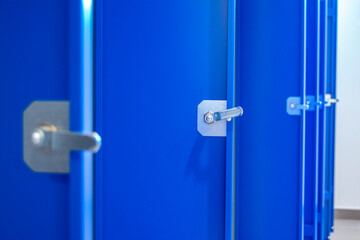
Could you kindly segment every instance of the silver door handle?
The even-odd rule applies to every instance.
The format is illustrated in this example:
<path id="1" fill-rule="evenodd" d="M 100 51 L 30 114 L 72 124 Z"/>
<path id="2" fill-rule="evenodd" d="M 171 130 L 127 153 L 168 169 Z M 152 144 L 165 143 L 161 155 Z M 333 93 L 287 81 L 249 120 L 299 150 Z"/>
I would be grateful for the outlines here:
<path id="1" fill-rule="evenodd" d="M 75 132 L 60 130 L 56 130 L 56 128 L 52 126 L 43 126 L 34 130 L 31 136 L 31 140 L 35 146 L 40 147 L 52 149 L 59 149 L 71 151 L 72 150 L 87 150 L 91 151 L 95 154 L 100 149 L 101 143 L 101 139 L 99 135 L 95 132 L 88 134 L 79 133 Z"/>
<path id="2" fill-rule="evenodd" d="M 230 121 L 232 117 L 233 118 L 235 117 L 242 116 L 243 114 L 243 109 L 239 106 L 234 108 L 228 109 L 223 111 L 213 112 L 210 111 L 204 114 L 204 122 L 208 124 L 211 124 L 217 121 L 225 120 Z"/>

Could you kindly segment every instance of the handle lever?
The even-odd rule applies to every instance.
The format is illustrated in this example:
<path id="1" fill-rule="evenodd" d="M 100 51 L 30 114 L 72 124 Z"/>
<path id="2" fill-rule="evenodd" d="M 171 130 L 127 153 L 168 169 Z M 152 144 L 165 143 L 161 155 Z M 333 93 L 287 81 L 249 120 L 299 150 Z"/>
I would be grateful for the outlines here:
<path id="1" fill-rule="evenodd" d="M 232 117 L 233 118 L 235 117 L 242 116 L 243 114 L 243 109 L 239 106 L 234 108 L 233 108 L 222 111 L 216 112 L 210 112 L 210 111 L 204 114 L 204 119 L 205 123 L 210 124 L 214 123 L 215 121 L 226 120 L 230 121 Z"/>
<path id="2" fill-rule="evenodd" d="M 330 94 L 325 94 L 325 107 L 329 107 L 332 105 L 330 104 L 334 104 L 340 101 L 338 100 L 340 99 L 332 98 L 332 95 Z"/>
<path id="3" fill-rule="evenodd" d="M 100 149 L 101 143 L 101 139 L 99 135 L 95 132 L 88 134 L 74 132 L 63 130 L 56 130 L 56 128 L 52 126 L 43 126 L 34 130 L 31 136 L 32 142 L 35 146 L 40 147 L 54 149 L 61 149 L 70 151 L 71 150 L 87 150 L 91 151 L 95 153 Z"/>

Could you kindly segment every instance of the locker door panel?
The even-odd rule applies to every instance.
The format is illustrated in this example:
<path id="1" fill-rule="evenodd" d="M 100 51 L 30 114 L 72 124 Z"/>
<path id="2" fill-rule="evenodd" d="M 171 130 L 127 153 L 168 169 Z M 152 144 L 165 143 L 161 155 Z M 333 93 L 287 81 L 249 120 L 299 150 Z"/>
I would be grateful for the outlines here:
<path id="1" fill-rule="evenodd" d="M 236 168 L 236 204 L 235 208 L 236 214 L 235 223 L 236 227 L 235 238 L 239 240 L 245 239 L 258 240 L 281 240 L 298 239 L 299 234 L 300 194 L 300 153 L 301 149 L 300 116 L 289 116 L 286 111 L 286 99 L 291 96 L 300 96 L 302 92 L 301 85 L 301 61 L 302 57 L 301 46 L 302 1 L 269 1 L 258 0 L 256 1 L 237 1 L 236 64 L 236 104 L 244 107 L 244 116 L 236 121 L 236 139 L 235 146 Z"/>
<path id="2" fill-rule="evenodd" d="M 69 71 L 67 46 L 68 42 L 68 27 L 66 22 L 68 7 L 68 3 L 64 1 L 0 1 L 0 26 L 2 34 L 1 40 L 0 67 L 2 76 L 0 82 L 0 104 L 2 111 L 1 125 L 3 130 L 0 139 L 3 165 L 0 169 L 0 179 L 2 183 L 2 196 L 0 200 L 0 235 L 2 239 L 26 239 L 30 236 L 37 239 L 66 239 L 70 237 L 68 221 L 69 217 L 69 175 L 38 174 L 34 172 L 23 162 L 22 149 L 22 126 L 23 122 L 22 113 L 34 100 L 60 100 L 69 99 L 69 93 L 68 82 L 64 81 L 68 76 Z"/>
<path id="3" fill-rule="evenodd" d="M 271 5 L 259 0 L 254 2 L 238 1 L 237 17 L 236 74 L 237 104 L 241 105 L 246 113 L 242 119 L 237 120 L 235 151 L 236 161 L 236 235 L 236 239 L 325 239 L 329 235 L 332 224 L 331 189 L 331 182 L 333 178 L 332 156 L 333 148 L 333 122 L 331 115 L 335 106 L 325 107 L 325 94 L 333 91 L 336 47 L 334 40 L 335 1 L 305 0 L 285 3 L 272 1 Z M 287 115 L 290 105 L 286 105 L 288 97 L 296 97 L 299 102 L 294 106 L 299 112 L 295 115 Z M 325 31 L 325 16 L 329 22 Z M 260 230 L 252 226 L 262 226 Z M 276 232 L 270 236 L 268 232 Z"/>
<path id="4" fill-rule="evenodd" d="M 196 120 L 198 104 L 204 100 L 227 100 L 227 0 L 175 1 L 157 1 L 103 1 L 97 14 L 101 14 L 101 21 L 97 21 L 97 89 L 97 107 L 96 114 L 97 128 L 104 140 L 101 156 L 97 161 L 96 176 L 96 201 L 102 203 L 97 205 L 96 236 L 105 239 L 224 239 L 225 229 L 226 142 L 224 137 L 203 137 L 197 131 Z"/>
<path id="5" fill-rule="evenodd" d="M 2 154 L 2 166 L 0 172 L 0 179 L 2 183 L 2 196 L 0 200 L 0 239 L 87 239 L 92 239 L 92 178 L 91 173 L 92 153 L 75 153 L 70 156 L 70 173 L 35 172 L 24 162 L 23 139 L 23 113 L 33 101 L 66 101 L 70 106 L 70 130 L 77 131 L 92 131 L 92 72 L 91 68 L 92 56 L 91 52 L 92 40 L 88 35 L 92 30 L 91 19 L 92 1 L 0 1 L 0 29 L 2 33 L 0 53 L 0 71 L 2 75 L 0 82 L 0 106 L 2 110 L 1 124 L 3 133 L 0 138 L 0 150 Z"/>

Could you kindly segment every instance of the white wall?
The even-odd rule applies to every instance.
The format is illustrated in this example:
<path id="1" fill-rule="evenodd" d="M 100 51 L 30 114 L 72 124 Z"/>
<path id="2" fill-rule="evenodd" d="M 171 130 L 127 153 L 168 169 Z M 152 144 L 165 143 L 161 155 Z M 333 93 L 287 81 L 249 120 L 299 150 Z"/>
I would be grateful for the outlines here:
<path id="1" fill-rule="evenodd" d="M 337 63 L 337 97 L 341 101 L 337 104 L 336 129 L 335 167 L 335 208 L 342 209 L 360 209 L 360 0 L 338 0 L 338 30 Z"/>

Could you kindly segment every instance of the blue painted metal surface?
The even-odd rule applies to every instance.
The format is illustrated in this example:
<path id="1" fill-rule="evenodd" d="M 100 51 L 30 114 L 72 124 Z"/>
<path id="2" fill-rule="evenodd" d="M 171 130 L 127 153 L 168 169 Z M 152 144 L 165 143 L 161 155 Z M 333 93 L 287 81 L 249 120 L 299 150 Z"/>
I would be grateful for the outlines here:
<path id="1" fill-rule="evenodd" d="M 319 191 L 318 195 L 319 201 L 319 227 L 318 232 L 317 239 L 321 240 L 328 239 L 328 232 L 326 231 L 329 217 L 327 213 L 325 208 L 326 204 L 326 183 L 327 173 L 326 169 L 328 165 L 325 155 L 327 148 L 325 142 L 327 137 L 326 130 L 327 121 L 325 113 L 328 110 L 324 107 L 320 112 L 319 138 Z M 327 18 L 326 14 L 327 10 L 327 1 L 320 1 L 320 8 L 319 21 L 320 25 L 319 29 L 320 37 L 319 41 L 321 47 L 319 48 L 320 64 L 320 82 L 319 91 L 322 95 L 326 94 L 326 79 L 327 75 L 326 71 L 327 67 L 326 65 L 327 59 L 328 54 L 326 49 L 327 39 L 326 34 Z"/>
<path id="2" fill-rule="evenodd" d="M 2 76 L 0 83 L 0 106 L 6 116 L 0 119 L 3 133 L 0 137 L 1 152 L 4 160 L 0 172 L 0 181 L 7 184 L 1 185 L 4 196 L 0 198 L 0 239 L 30 239 L 92 239 L 93 226 L 92 219 L 92 156 L 83 154 L 71 154 L 71 175 L 47 174 L 41 174 L 33 172 L 26 166 L 22 159 L 22 112 L 34 100 L 70 100 L 71 130 L 92 130 L 92 1 L 0 1 L 0 29 L 2 33 L 0 55 L 0 69 Z"/>
<path id="3" fill-rule="evenodd" d="M 104 145 L 96 160 L 95 181 L 96 190 L 95 235 L 97 239 L 137 238 L 142 239 L 197 239 L 248 239 L 256 240 L 327 239 L 333 224 L 334 121 L 336 108 L 323 108 L 318 104 L 313 112 L 302 110 L 301 116 L 288 116 L 283 105 L 289 96 L 300 96 L 303 105 L 310 94 L 320 102 L 326 92 L 335 96 L 336 32 L 336 0 L 273 1 L 270 5 L 266 0 L 242 1 L 201 0 L 197 1 L 144 1 L 140 4 L 128 1 L 78 1 L 56 1 L 47 2 L 0 1 L 0 28 L 5 37 L 1 38 L 0 67 L 3 79 L 0 83 L 0 107 L 10 118 L 2 118 L 1 124 L 7 128 L 0 138 L 1 151 L 6 158 L 0 171 L 0 181 L 12 183 L 2 187 L 7 196 L 0 199 L 0 237 L 7 239 L 27 239 L 30 235 L 37 239 L 93 239 L 93 163 L 91 154 L 77 153 L 71 156 L 71 176 L 33 173 L 23 162 L 21 154 L 22 124 L 22 111 L 34 100 L 71 100 L 71 129 L 92 131 L 92 93 L 96 94 L 95 121 L 96 130 L 104 137 Z M 229 108 L 239 104 L 245 108 L 245 116 L 228 124 L 228 138 L 204 138 L 196 132 L 196 105 L 205 99 L 227 99 Z M 95 60 L 93 56 L 93 6 L 96 14 L 95 39 Z M 93 70 L 96 76 L 95 89 L 92 80 Z M 124 113 L 135 117 L 131 119 L 124 117 Z"/>
<path id="4" fill-rule="evenodd" d="M 308 15 L 309 20 L 308 25 L 308 36 L 307 41 L 310 47 L 307 54 L 308 58 L 308 68 L 309 72 L 307 80 L 313 84 L 309 91 L 316 91 L 316 101 L 321 103 L 316 110 L 315 121 L 312 121 L 312 115 L 307 121 L 307 135 L 306 142 L 309 146 L 307 150 L 305 178 L 308 183 L 305 187 L 305 226 L 308 230 L 305 239 L 317 239 L 322 240 L 327 239 L 332 230 L 333 222 L 333 197 L 334 161 L 334 139 L 335 105 L 326 108 L 324 98 L 325 94 L 330 94 L 335 97 L 336 72 L 336 9 L 336 1 L 316 1 L 309 1 L 309 7 L 308 12 L 313 12 Z M 311 79 L 317 79 L 313 82 Z"/>
<path id="5" fill-rule="evenodd" d="M 70 238 L 69 189 L 69 175 L 62 175 L 39 173 L 34 172 L 24 163 L 22 155 L 22 114 L 26 107 L 34 100 L 68 100 L 70 96 L 69 89 L 69 54 L 68 50 L 69 36 L 69 24 L 68 20 L 69 2 L 65 1 L 0 1 L 0 29 L 1 33 L 0 64 L 1 79 L 0 84 L 0 100 L 2 133 L 0 137 L 1 164 L 0 171 L 1 190 L 0 205 L 0 239 L 36 239 L 40 240 L 57 239 L 61 240 Z"/>
<path id="6" fill-rule="evenodd" d="M 322 114 L 323 124 L 320 128 L 321 135 L 322 137 L 321 142 L 322 146 L 321 159 L 321 173 L 320 184 L 321 190 L 319 193 L 319 197 L 321 201 L 321 210 L 320 215 L 321 219 L 321 223 L 319 234 L 319 239 L 322 240 L 327 239 L 327 237 L 330 233 L 329 228 L 330 219 L 331 217 L 327 209 L 328 201 L 328 194 L 327 179 L 329 179 L 329 158 L 326 157 L 326 152 L 328 151 L 328 147 L 326 143 L 328 138 L 328 134 L 326 129 L 328 128 L 328 123 L 326 113 L 328 110 L 324 107 Z M 327 67 L 327 55 L 328 57 L 327 46 L 328 38 L 326 37 L 327 33 L 327 23 L 328 25 L 327 16 L 328 1 L 324 1 L 322 5 L 322 10 L 321 14 L 322 18 L 322 23 L 321 27 L 323 39 L 322 40 L 323 44 L 321 57 L 323 57 L 322 64 L 322 68 L 324 69 L 322 79 L 322 84 L 321 89 L 323 93 L 327 92 Z"/>
<path id="7" fill-rule="evenodd" d="M 334 179 L 333 161 L 334 145 L 334 130 L 335 112 L 334 105 L 327 107 L 323 105 L 325 107 L 317 109 L 316 122 L 316 132 L 315 179 L 314 191 L 315 195 L 314 210 L 314 223 L 310 225 L 314 228 L 314 232 L 308 236 L 308 239 L 317 239 L 322 240 L 327 239 L 332 230 L 333 222 L 333 195 L 331 196 L 332 187 L 330 182 Z M 317 37 L 316 41 L 317 45 L 317 65 L 316 89 L 319 101 L 325 104 L 323 96 L 329 93 L 335 96 L 335 78 L 336 62 L 333 57 L 336 52 L 336 42 L 333 40 L 336 35 L 336 25 L 333 21 L 337 16 L 329 16 L 328 12 L 332 12 L 333 7 L 336 6 L 336 1 L 316 1 L 317 17 Z"/>
<path id="8" fill-rule="evenodd" d="M 319 149 L 318 137 L 319 121 L 319 107 L 318 105 L 315 112 L 306 112 L 305 117 L 305 165 L 304 175 L 305 179 L 304 199 L 305 197 L 304 214 L 304 239 L 306 240 L 315 239 L 318 233 L 318 205 L 319 167 L 318 155 Z M 320 100 L 318 83 L 319 84 L 319 26 L 319 0 L 307 0 L 307 8 L 306 12 L 307 16 L 306 27 L 306 69 L 305 88 L 306 95 L 315 95 L 316 101 Z"/>
<path id="9" fill-rule="evenodd" d="M 97 84 L 101 84 L 101 99 L 97 99 L 96 121 L 103 138 L 101 172 L 96 168 L 96 186 L 101 186 L 101 192 L 96 189 L 97 199 L 101 199 L 101 205 L 96 204 L 96 212 L 101 214 L 100 220 L 97 216 L 96 226 L 101 225 L 96 231 L 96 236 L 103 239 L 225 239 L 225 213 L 226 145 L 225 138 L 203 137 L 196 130 L 196 110 L 199 103 L 206 99 L 227 99 L 227 8 L 227 1 L 210 0 L 159 1 L 161 0 L 136 2 L 132 1 L 102 1 L 101 24 L 96 26 L 96 37 L 101 43 L 97 42 L 96 48 L 101 48 L 101 63 L 96 60 Z"/>
<path id="10" fill-rule="evenodd" d="M 94 79 L 94 116 L 96 113 L 96 117 L 94 117 L 94 124 L 95 130 L 100 134 L 98 135 L 103 136 L 102 127 L 102 116 L 101 112 L 102 106 L 102 52 L 102 12 L 102 0 L 94 1 L 94 29 Z M 102 216 L 102 172 L 103 174 L 102 165 L 102 147 L 96 155 L 95 158 L 94 168 L 95 166 L 94 177 L 94 235 L 95 239 L 99 240 L 103 239 L 102 236 L 102 223 L 103 225 Z"/>
<path id="11" fill-rule="evenodd" d="M 292 1 L 285 4 L 276 1 L 269 5 L 264 1 L 238 2 L 237 42 L 236 69 L 237 73 L 236 84 L 237 104 L 247 109 L 247 113 L 240 121 L 240 126 L 236 130 L 236 174 L 236 239 L 274 239 L 278 240 L 297 239 L 326 239 L 330 231 L 323 232 L 323 228 L 329 229 L 327 222 L 331 221 L 331 214 L 323 214 L 322 201 L 324 193 L 322 185 L 323 179 L 333 179 L 331 165 L 324 176 L 324 161 L 332 162 L 330 157 L 323 158 L 324 148 L 328 152 L 333 152 L 333 147 L 326 141 L 333 141 L 333 138 L 324 137 L 324 122 L 330 120 L 322 113 L 328 111 L 324 106 L 324 95 L 329 92 L 324 90 L 324 60 L 328 54 L 334 54 L 336 49 L 334 44 L 329 48 L 324 41 L 330 38 L 322 30 L 322 11 L 325 11 L 323 1 L 315 0 Z M 289 96 L 302 96 L 297 103 L 305 105 L 311 96 L 315 96 L 312 110 L 298 110 L 300 116 L 285 116 L 284 104 Z M 334 131 L 333 125 L 326 129 L 330 134 Z M 335 70 L 335 64 L 326 67 Z M 275 232 L 274 236 L 269 236 L 268 232 Z M 260 231 L 253 226 L 262 226 Z M 328 207 L 329 213 L 333 208 Z"/>
<path id="12" fill-rule="evenodd" d="M 225 240 L 231 240 L 235 239 L 235 169 L 235 121 L 231 121 L 227 123 L 226 153 L 226 177 L 225 216 Z M 228 4 L 227 37 L 228 37 L 227 42 L 227 97 L 228 109 L 235 107 L 235 92 L 236 54 L 236 0 L 228 0 Z"/>
<path id="13" fill-rule="evenodd" d="M 300 117 L 300 134 L 301 138 L 300 149 L 299 173 L 299 196 L 298 210 L 299 208 L 298 217 L 298 224 L 299 230 L 298 239 L 303 240 L 305 237 L 307 229 L 305 225 L 305 169 L 306 165 L 305 145 L 306 141 L 305 137 L 306 131 L 306 111 L 303 111 L 303 113 Z M 306 89 L 307 67 L 307 9 L 308 4 L 307 0 L 303 0 L 302 8 L 302 12 L 301 31 L 301 83 L 301 96 L 304 103 L 306 96 Z"/>
<path id="14" fill-rule="evenodd" d="M 303 232 L 299 225 L 301 213 L 299 206 L 301 200 L 300 189 L 301 143 L 301 136 L 300 132 L 301 118 L 297 116 L 288 116 L 285 106 L 286 100 L 289 96 L 302 96 L 301 80 L 302 64 L 301 39 L 302 7 L 303 1 L 274 1 L 256 0 L 254 1 L 241 1 L 237 3 L 236 48 L 236 97 L 237 105 L 241 105 L 246 111 L 243 117 L 238 120 L 236 131 L 236 234 L 236 239 L 269 240 L 282 240 L 297 239 Z"/>
<path id="15" fill-rule="evenodd" d="M 93 132 L 93 33 L 93 4 L 92 0 L 77 0 L 71 2 L 69 11 L 70 15 L 70 42 L 69 46 L 70 52 L 70 74 L 69 78 L 70 84 L 70 127 L 72 131 L 82 131 Z M 90 152 L 71 152 L 70 171 L 70 212 L 71 240 L 89 240 L 93 239 L 93 223 L 93 154 Z"/>
<path id="16" fill-rule="evenodd" d="M 324 201 L 323 206 L 324 210 L 323 215 L 323 229 L 321 237 L 321 240 L 326 239 L 326 236 L 331 233 L 334 222 L 334 158 L 335 136 L 335 106 L 333 103 L 332 106 L 324 110 L 324 115 L 325 123 L 323 128 L 324 134 L 324 151 L 323 155 L 325 164 L 324 168 L 325 170 L 324 185 Z M 336 51 L 337 17 L 337 0 L 327 0 L 325 6 L 323 17 L 325 21 L 324 28 L 324 34 L 326 37 L 326 42 L 324 52 L 326 53 L 324 56 L 324 91 L 331 94 L 333 98 L 336 98 Z"/>
<path id="17" fill-rule="evenodd" d="M 328 62 L 329 80 L 328 78 L 329 83 L 327 86 L 329 92 L 336 98 L 336 55 L 337 33 L 337 0 L 329 0 L 328 16 L 329 20 L 328 29 L 328 35 L 329 42 L 327 46 L 329 53 Z M 329 177 L 329 191 L 330 199 L 328 207 L 330 222 L 328 230 L 332 232 L 332 228 L 334 224 L 334 167 L 335 169 L 334 160 L 335 136 L 335 108 L 333 107 L 329 113 L 330 125 L 328 130 L 329 140 L 328 146 L 329 152 Z"/>

